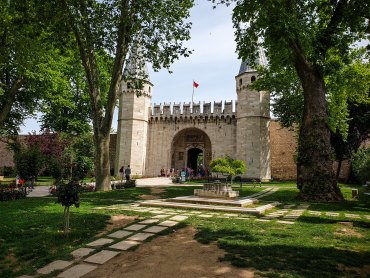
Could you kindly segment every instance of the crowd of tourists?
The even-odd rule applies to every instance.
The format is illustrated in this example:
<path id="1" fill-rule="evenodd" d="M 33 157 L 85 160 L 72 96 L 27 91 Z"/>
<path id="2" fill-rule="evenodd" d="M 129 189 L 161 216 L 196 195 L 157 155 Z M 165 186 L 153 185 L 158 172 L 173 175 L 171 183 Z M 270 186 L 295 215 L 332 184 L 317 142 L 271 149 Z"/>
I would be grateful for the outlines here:
<path id="1" fill-rule="evenodd" d="M 196 170 L 191 168 L 191 167 L 182 168 L 181 171 L 178 169 L 175 170 L 174 168 L 168 169 L 164 169 L 163 167 L 160 171 L 160 176 L 163 177 L 179 177 L 182 173 L 186 173 L 185 174 L 186 179 L 191 178 L 196 178 L 196 177 L 200 178 L 207 177 L 209 174 L 209 170 L 207 167 L 203 167 L 203 165 L 199 165 Z"/>

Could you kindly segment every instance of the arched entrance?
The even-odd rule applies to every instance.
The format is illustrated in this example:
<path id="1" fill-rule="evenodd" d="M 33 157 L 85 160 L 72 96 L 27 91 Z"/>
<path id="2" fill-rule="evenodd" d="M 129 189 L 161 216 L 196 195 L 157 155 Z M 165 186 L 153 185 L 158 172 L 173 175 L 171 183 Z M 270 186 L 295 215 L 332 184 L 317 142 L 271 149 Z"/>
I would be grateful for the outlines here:
<path id="1" fill-rule="evenodd" d="M 195 172 L 196 174 L 199 166 L 204 164 L 204 161 L 203 150 L 198 148 L 192 148 L 187 150 L 187 166 L 194 170 Z"/>
<path id="2" fill-rule="evenodd" d="M 208 167 L 210 162 L 212 159 L 212 151 L 211 142 L 207 134 L 203 131 L 197 128 L 187 128 L 177 133 L 174 138 L 172 142 L 171 151 L 171 168 L 178 169 L 180 170 L 184 168 L 189 167 L 194 170 L 196 174 L 199 167 Z"/>

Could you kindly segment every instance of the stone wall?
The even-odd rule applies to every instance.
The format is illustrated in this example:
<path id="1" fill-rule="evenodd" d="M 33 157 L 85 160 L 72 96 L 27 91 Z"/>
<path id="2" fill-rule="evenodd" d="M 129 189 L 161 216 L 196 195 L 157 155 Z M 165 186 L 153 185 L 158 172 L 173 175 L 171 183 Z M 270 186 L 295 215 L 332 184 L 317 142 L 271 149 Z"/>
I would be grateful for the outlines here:
<path id="1" fill-rule="evenodd" d="M 296 153 L 297 144 L 295 131 L 287 128 L 282 128 L 279 122 L 275 120 L 271 120 L 270 125 L 271 154 L 271 173 L 272 179 L 277 180 L 291 180 L 296 179 L 296 164 L 294 160 L 294 157 Z"/>

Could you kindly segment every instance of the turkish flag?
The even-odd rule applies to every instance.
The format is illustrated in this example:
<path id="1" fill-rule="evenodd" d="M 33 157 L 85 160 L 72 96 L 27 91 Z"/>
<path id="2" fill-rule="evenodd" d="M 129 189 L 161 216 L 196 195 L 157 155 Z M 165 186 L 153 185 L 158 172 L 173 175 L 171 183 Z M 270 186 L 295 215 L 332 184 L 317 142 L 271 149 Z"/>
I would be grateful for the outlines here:
<path id="1" fill-rule="evenodd" d="M 199 84 L 194 81 L 193 82 L 193 86 L 196 88 L 198 88 Z"/>

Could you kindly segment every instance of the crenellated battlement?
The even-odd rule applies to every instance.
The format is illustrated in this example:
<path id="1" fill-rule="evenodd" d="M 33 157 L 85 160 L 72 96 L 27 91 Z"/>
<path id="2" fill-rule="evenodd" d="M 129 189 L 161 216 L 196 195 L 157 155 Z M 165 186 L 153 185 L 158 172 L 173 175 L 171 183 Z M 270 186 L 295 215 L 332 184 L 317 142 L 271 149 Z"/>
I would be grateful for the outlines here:
<path id="1" fill-rule="evenodd" d="M 149 115 L 152 117 L 170 117 L 205 116 L 236 116 L 236 101 L 222 101 L 218 102 L 200 102 L 191 104 L 191 102 L 187 103 L 167 103 L 153 104 L 150 111 Z"/>

